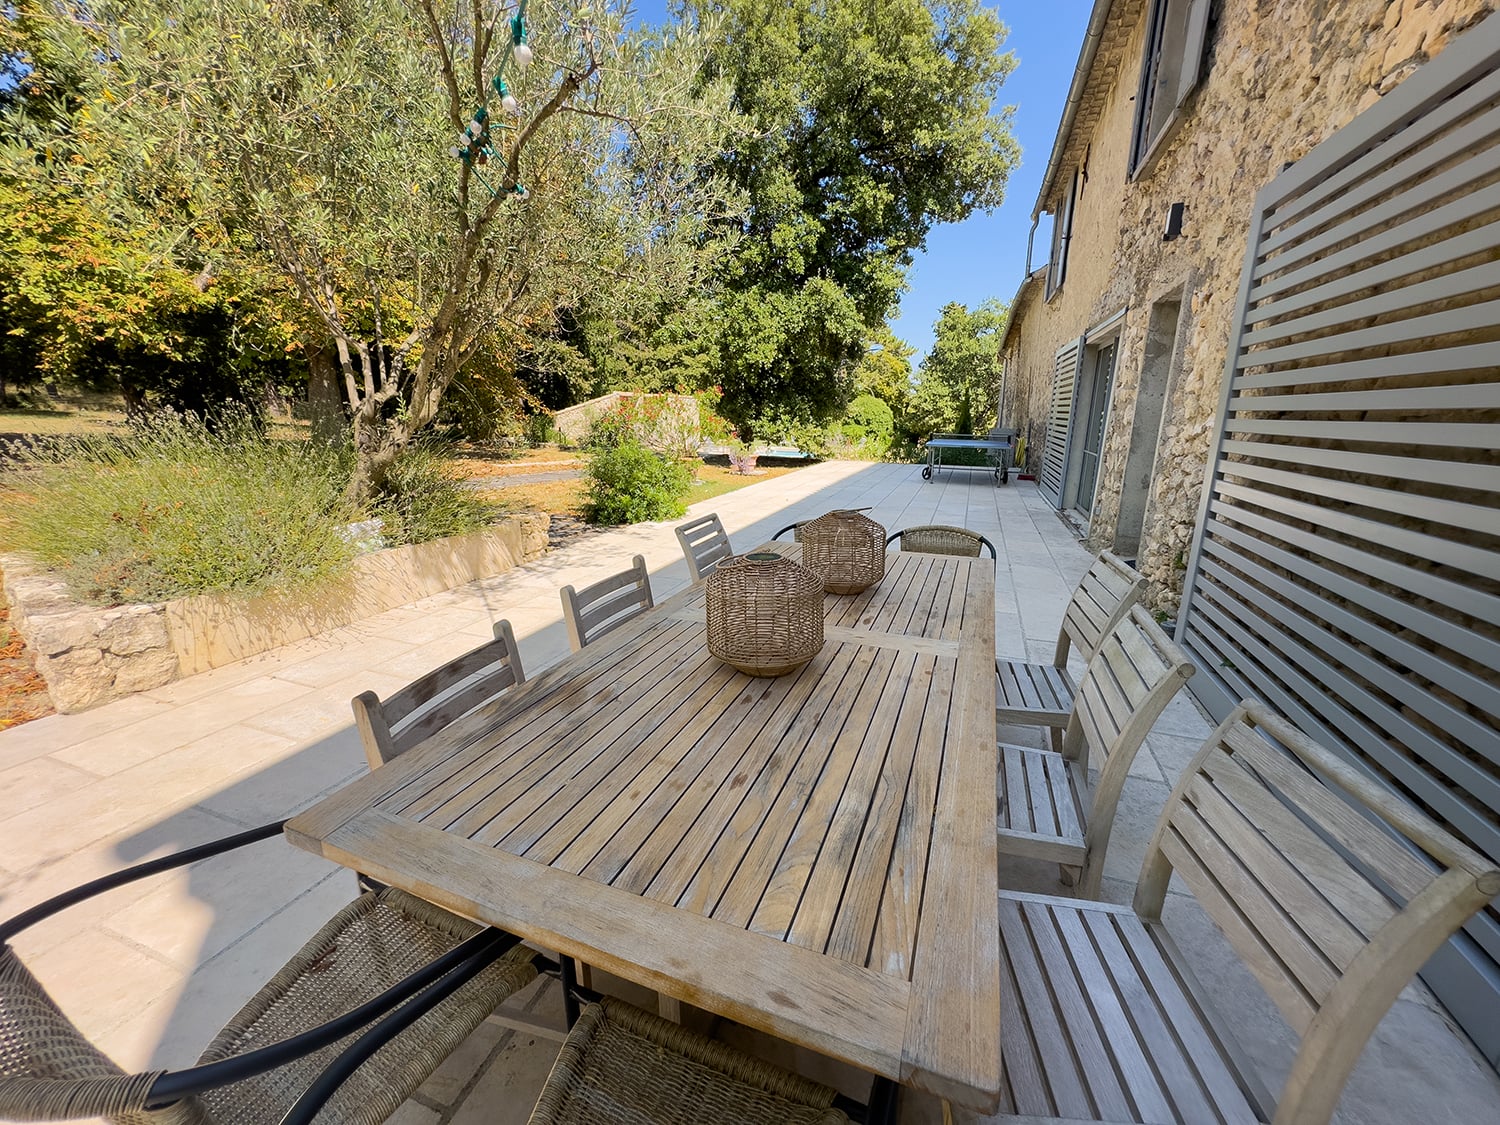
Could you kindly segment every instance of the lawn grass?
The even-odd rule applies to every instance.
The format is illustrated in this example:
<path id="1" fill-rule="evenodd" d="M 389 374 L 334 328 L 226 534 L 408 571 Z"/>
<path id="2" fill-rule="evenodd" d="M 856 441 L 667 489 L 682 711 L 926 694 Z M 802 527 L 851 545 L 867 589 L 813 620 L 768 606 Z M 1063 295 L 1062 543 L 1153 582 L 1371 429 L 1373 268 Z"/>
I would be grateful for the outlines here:
<path id="1" fill-rule="evenodd" d="M 534 511 L 582 518 L 582 508 L 587 492 L 587 478 L 581 477 L 577 479 L 500 487 L 482 492 L 486 499 L 493 500 L 508 511 Z M 727 467 L 703 465 L 698 468 L 698 477 L 685 501 L 690 504 L 719 496 L 737 489 L 795 471 L 795 467 L 770 468 L 751 475 L 737 474 Z"/>

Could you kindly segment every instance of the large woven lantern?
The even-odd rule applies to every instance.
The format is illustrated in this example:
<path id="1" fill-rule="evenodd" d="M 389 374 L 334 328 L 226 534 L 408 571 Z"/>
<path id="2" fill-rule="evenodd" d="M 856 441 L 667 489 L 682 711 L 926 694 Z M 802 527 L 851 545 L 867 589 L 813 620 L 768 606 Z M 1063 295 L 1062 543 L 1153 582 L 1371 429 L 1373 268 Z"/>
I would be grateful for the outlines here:
<path id="1" fill-rule="evenodd" d="M 774 552 L 755 552 L 722 560 L 706 580 L 706 608 L 708 647 L 714 656 L 742 672 L 755 676 L 779 676 L 794 671 L 815 657 L 823 645 L 823 584 L 816 574 Z"/>
<path id="2" fill-rule="evenodd" d="M 834 510 L 802 525 L 800 531 L 803 565 L 821 576 L 827 592 L 841 595 L 858 593 L 880 582 L 884 578 L 886 557 L 885 528 L 854 510 Z"/>

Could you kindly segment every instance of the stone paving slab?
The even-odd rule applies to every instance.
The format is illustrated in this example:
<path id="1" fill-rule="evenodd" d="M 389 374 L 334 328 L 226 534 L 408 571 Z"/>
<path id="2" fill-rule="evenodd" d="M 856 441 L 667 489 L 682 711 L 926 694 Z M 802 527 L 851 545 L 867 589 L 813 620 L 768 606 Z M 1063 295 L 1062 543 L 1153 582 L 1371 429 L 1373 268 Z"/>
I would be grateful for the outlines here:
<path id="1" fill-rule="evenodd" d="M 364 771 L 364 758 L 349 712 L 349 697 L 366 687 L 384 693 L 486 639 L 495 619 L 511 620 L 530 676 L 568 652 L 557 590 L 620 571 L 637 552 L 645 556 L 658 600 L 688 583 L 672 521 L 591 534 L 518 569 L 85 713 L 51 716 L 0 733 L 0 791 L 11 797 L 0 817 L 0 915 L 6 916 L 97 875 L 294 813 Z M 42 924 L 16 941 L 81 1027 L 127 1068 L 187 1065 L 244 1000 L 354 892 L 353 874 L 273 840 L 116 892 Z M 1066 600 L 1091 558 L 1028 482 L 996 487 L 983 474 L 955 474 L 924 484 L 917 467 L 829 461 L 695 505 L 686 518 L 717 510 L 737 547 L 759 544 L 781 528 L 836 507 L 863 507 L 888 529 L 933 522 L 968 525 L 997 545 L 996 641 L 1000 655 L 1049 661 Z M 1336 1119 L 1345 1125 L 1500 1121 L 1500 1079 L 1454 1031 L 1425 988 L 1410 988 L 1377 1032 Z M 557 1049 L 552 1040 L 485 1026 L 393 1120 L 411 1125 L 524 1122 Z M 1105 897 L 1128 902 L 1151 826 L 1172 783 L 1209 728 L 1185 694 L 1166 708 L 1131 775 L 1106 870 Z M 1276 1088 L 1291 1057 L 1292 1035 L 1190 899 L 1174 894 L 1168 920 L 1183 926 L 1197 967 Z M 723 1036 L 859 1094 L 864 1078 L 856 1072 L 741 1029 L 723 1028 Z M 1003 885 L 1061 894 L 1054 867 L 1006 860 Z M 903 1122 L 942 1122 L 942 1106 L 913 1094 L 903 1100 Z M 557 1014 L 556 985 L 546 983 L 511 1001 Z M 1008 727 L 1000 737 L 1042 746 L 1044 734 Z M 619 990 L 649 1004 L 649 997 L 622 983 Z"/>

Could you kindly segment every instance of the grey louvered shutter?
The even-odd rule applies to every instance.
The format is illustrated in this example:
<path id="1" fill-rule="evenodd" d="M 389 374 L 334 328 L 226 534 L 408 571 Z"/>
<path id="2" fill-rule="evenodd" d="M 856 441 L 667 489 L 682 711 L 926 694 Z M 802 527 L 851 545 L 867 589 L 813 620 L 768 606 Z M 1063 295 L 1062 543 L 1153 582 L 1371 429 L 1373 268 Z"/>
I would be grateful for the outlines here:
<path id="1" fill-rule="evenodd" d="M 1038 485 L 1040 493 L 1055 507 L 1060 508 L 1071 433 L 1071 420 L 1078 364 L 1084 341 L 1081 337 L 1063 347 L 1055 357 L 1051 400 Z"/>

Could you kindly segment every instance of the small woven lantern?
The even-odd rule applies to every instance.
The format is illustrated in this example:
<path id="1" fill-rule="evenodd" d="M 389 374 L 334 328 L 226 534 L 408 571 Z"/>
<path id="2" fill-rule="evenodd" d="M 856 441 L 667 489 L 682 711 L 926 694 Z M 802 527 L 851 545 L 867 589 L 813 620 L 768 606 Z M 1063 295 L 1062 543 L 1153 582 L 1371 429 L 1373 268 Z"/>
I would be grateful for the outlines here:
<path id="1" fill-rule="evenodd" d="M 755 676 L 779 676 L 796 670 L 816 656 L 823 646 L 823 584 L 816 574 L 774 552 L 756 552 L 742 556 L 732 556 L 721 561 L 705 582 L 708 648 L 714 656 L 742 672 Z"/>
<path id="2" fill-rule="evenodd" d="M 886 556 L 885 529 L 874 521 L 853 510 L 833 510 L 803 525 L 800 529 L 803 565 L 822 576 L 827 592 L 840 595 L 858 593 L 880 582 L 884 578 Z"/>

